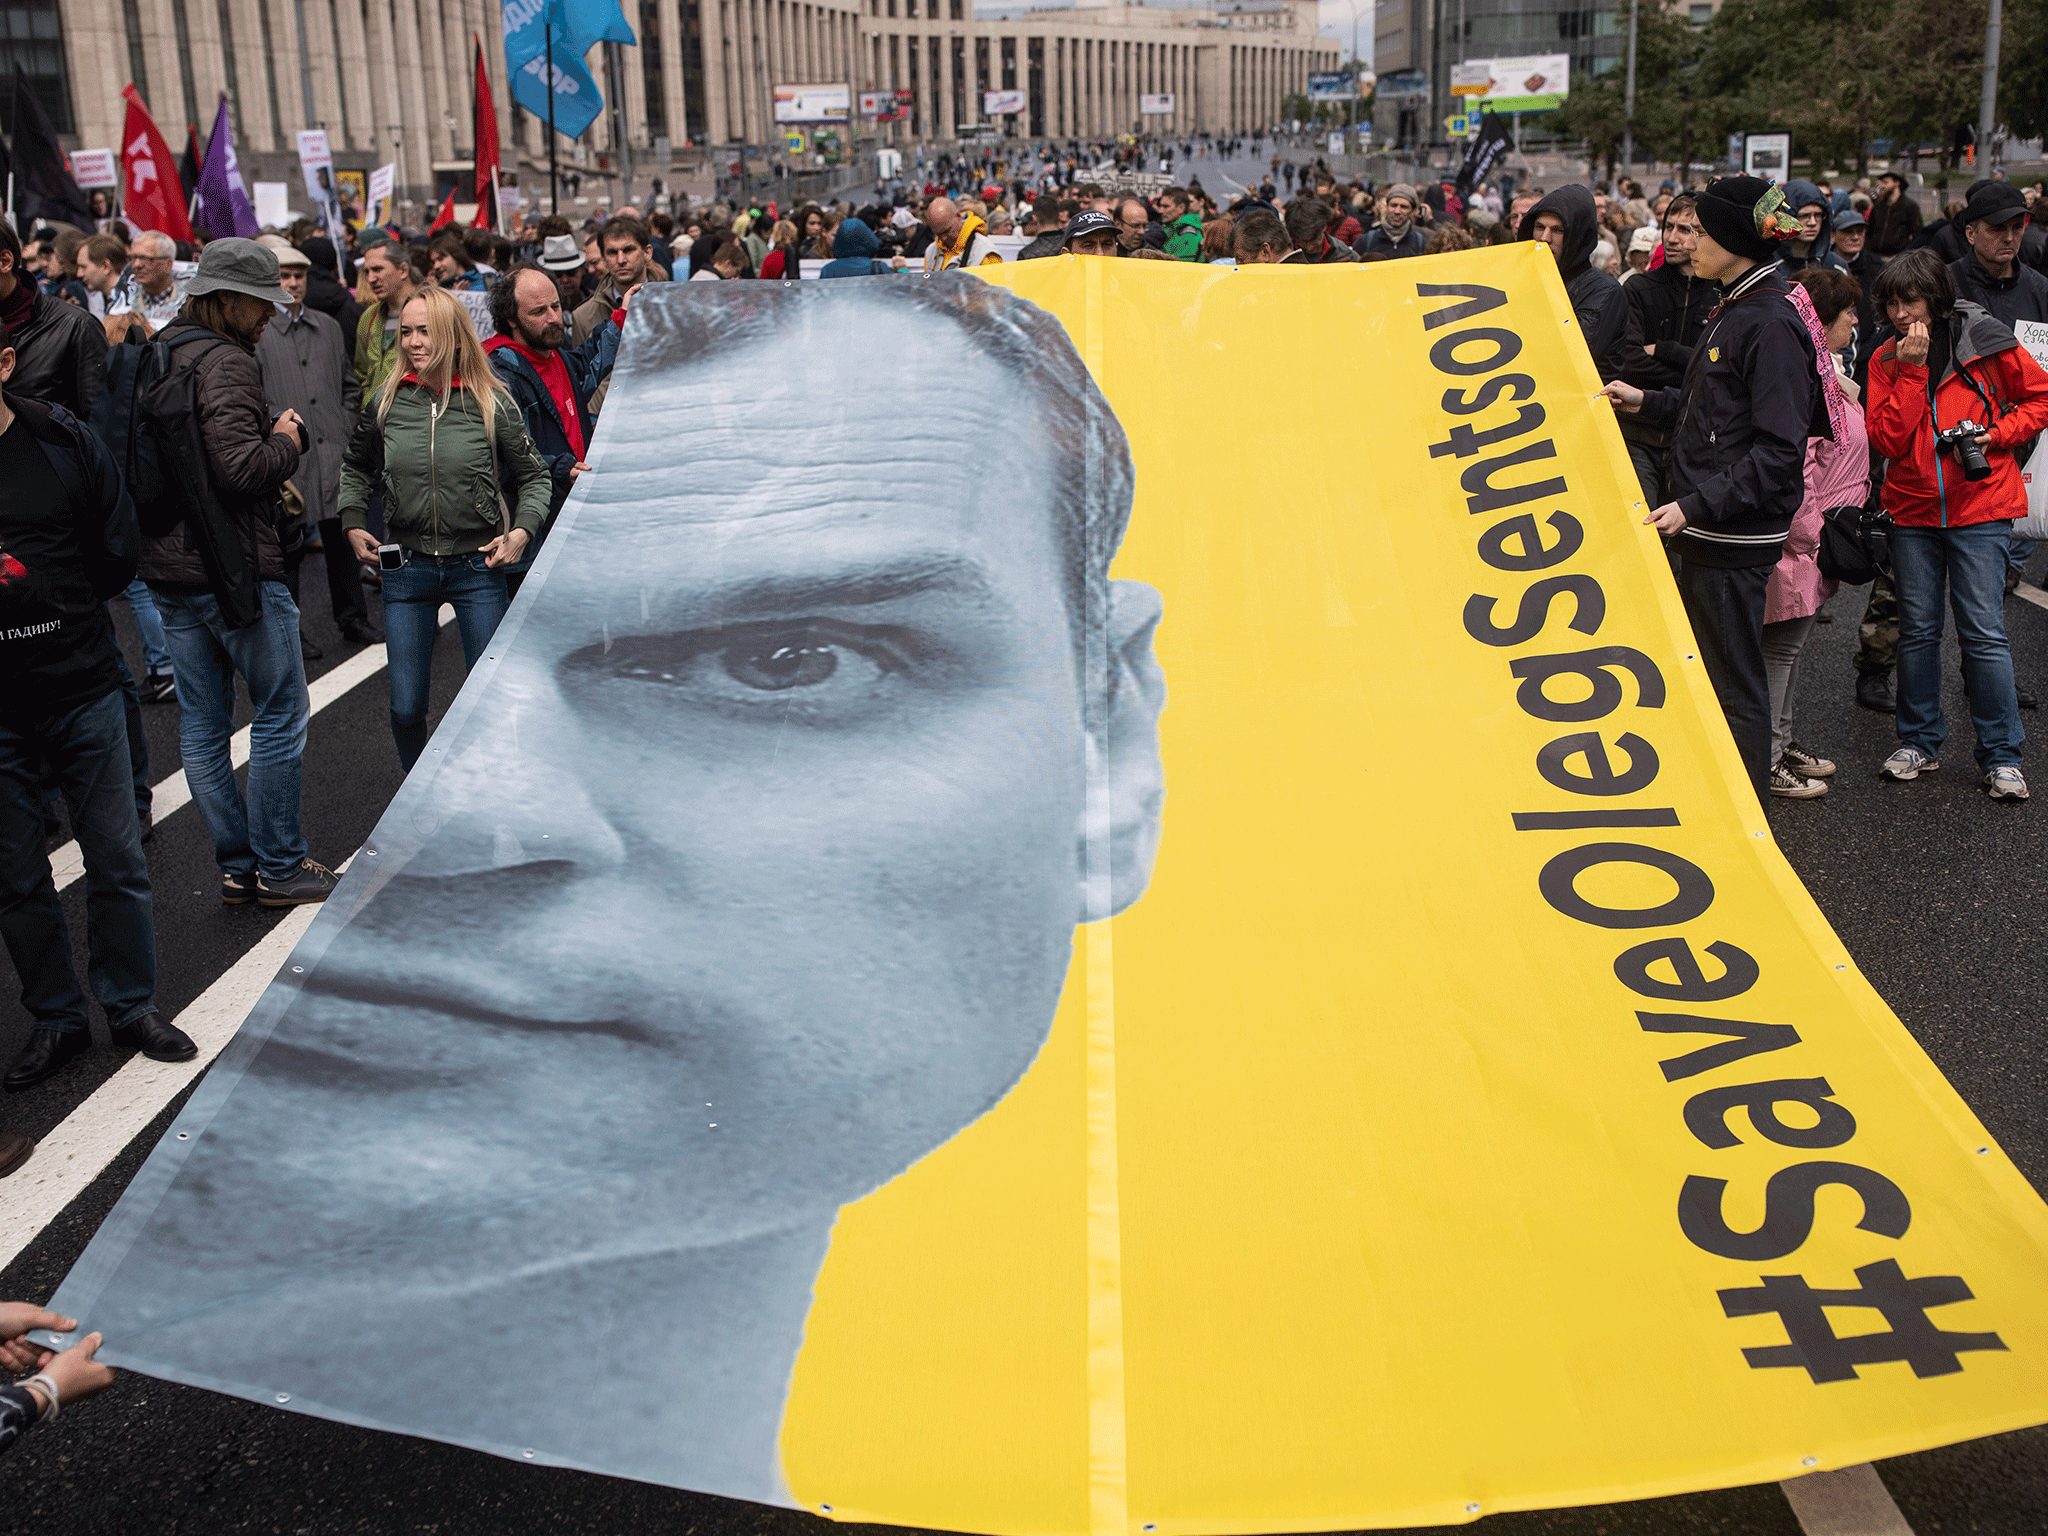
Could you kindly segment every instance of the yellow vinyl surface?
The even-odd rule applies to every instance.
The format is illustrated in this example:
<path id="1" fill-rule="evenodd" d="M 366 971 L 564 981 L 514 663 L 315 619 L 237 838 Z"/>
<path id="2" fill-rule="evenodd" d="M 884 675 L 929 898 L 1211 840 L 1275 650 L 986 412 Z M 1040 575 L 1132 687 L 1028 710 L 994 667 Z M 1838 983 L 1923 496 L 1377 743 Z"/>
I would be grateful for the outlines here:
<path id="1" fill-rule="evenodd" d="M 1526 245 L 1362 266 L 1241 269 L 1061 258 L 982 271 L 1061 317 L 1132 440 L 1138 504 L 1115 572 L 1164 593 L 1166 822 L 1151 891 L 1122 917 L 1080 931 L 1060 1017 L 1038 1064 L 992 1113 L 838 1219 L 781 1431 L 785 1472 L 798 1502 L 840 1518 L 1008 1533 L 1260 1532 L 1462 1522 L 1488 1513 L 1781 1479 L 2048 1420 L 2048 1224 L 2040 1201 L 1857 970 L 1777 850 L 1742 773 L 1549 254 Z M 1730 1316 L 1718 1293 L 1766 1288 L 1832 1292 L 1810 1361 L 1863 1351 L 1848 1380 L 1743 1355 L 1789 1342 L 1786 1312 Z M 1657 765 L 1640 788 L 1590 795 L 1538 770 L 1547 743 L 1596 732 L 1611 776 Z M 1744 1108 L 1714 1090 L 1818 1078 L 1835 1110 Z M 1586 719 L 1547 718 L 1601 702 L 1587 678 L 1530 679 L 1530 658 L 1599 652 L 1612 707 Z M 1687 1179 L 1725 1181 L 1711 1247 L 1689 1237 L 1679 1210 Z M 1912 1298 L 1970 1296 L 1887 1313 L 1861 1302 L 1889 1260 Z M 1507 373 L 1529 381 L 1465 415 L 1446 410 Z M 1565 486 L 1473 512 L 1469 501 L 1556 478 Z M 1583 787 L 1600 769 L 1583 751 L 1551 767 Z M 1616 827 L 1554 822 L 1644 811 L 1671 815 Z M 1663 948 L 1626 983 L 1616 958 L 1644 944 Z M 988 442 L 984 473 L 1040 444 Z M 1660 1066 L 1721 1047 L 1722 1059 L 1670 1078 Z M 1996 1335 L 1999 1347 L 1952 1348 L 1940 1334 Z M 1547 445 L 1475 482 L 1475 465 Z M 1499 527 L 1527 515 L 1537 542 Z"/>

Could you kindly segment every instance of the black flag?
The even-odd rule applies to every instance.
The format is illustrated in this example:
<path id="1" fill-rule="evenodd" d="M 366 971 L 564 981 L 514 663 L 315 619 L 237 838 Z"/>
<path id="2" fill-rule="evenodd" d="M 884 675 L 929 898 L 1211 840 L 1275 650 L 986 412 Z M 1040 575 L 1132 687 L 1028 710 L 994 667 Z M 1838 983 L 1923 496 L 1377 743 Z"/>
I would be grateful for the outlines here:
<path id="1" fill-rule="evenodd" d="M 18 229 L 29 229 L 42 220 L 63 221 L 89 232 L 95 227 L 88 197 L 75 181 L 55 130 L 21 66 L 17 63 L 14 76 L 11 119 L 14 186 L 13 208 Z"/>
<path id="2" fill-rule="evenodd" d="M 1461 198 L 1469 199 L 1474 189 L 1484 182 L 1504 156 L 1510 144 L 1508 133 L 1497 113 L 1483 112 L 1480 116 L 1480 127 L 1470 140 L 1456 180 L 1456 190 Z"/>
<path id="3" fill-rule="evenodd" d="M 179 162 L 179 175 L 185 198 L 189 204 L 198 187 L 203 159 L 195 126 L 188 123 L 188 142 Z"/>

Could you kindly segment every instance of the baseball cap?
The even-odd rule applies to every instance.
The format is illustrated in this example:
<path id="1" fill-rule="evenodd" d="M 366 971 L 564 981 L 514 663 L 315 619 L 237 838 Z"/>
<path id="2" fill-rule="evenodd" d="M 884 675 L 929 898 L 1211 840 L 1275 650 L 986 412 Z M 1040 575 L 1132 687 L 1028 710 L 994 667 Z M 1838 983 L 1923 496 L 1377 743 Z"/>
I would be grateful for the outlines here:
<path id="1" fill-rule="evenodd" d="M 1655 229 L 1649 226 L 1641 226 L 1633 231 L 1627 249 L 1629 253 L 1654 251 L 1659 243 L 1659 237 Z"/>
<path id="2" fill-rule="evenodd" d="M 1068 223 L 1063 234 L 1062 245 L 1069 244 L 1077 238 L 1100 231 L 1115 233 L 1117 229 L 1116 222 L 1106 214 L 1090 209 L 1076 214 Z"/>
<path id="3" fill-rule="evenodd" d="M 1835 231 L 1840 232 L 1856 229 L 1867 228 L 1867 219 L 1853 207 L 1836 215 L 1832 226 Z"/>

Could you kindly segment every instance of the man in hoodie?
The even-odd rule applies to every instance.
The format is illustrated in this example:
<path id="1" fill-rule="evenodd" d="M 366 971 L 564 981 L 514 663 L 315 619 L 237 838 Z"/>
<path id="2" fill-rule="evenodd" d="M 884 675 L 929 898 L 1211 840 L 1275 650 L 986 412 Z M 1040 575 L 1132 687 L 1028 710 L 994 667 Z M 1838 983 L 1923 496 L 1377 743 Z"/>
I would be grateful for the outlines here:
<path id="1" fill-rule="evenodd" d="M 1422 255 L 1428 237 L 1416 224 L 1416 212 L 1420 201 L 1414 188 L 1406 184 L 1393 184 L 1380 199 L 1380 218 L 1373 228 L 1365 233 L 1354 247 L 1361 258 L 1369 258 L 1377 253 L 1384 258 L 1402 258 Z"/>
<path id="2" fill-rule="evenodd" d="M 879 257 L 880 241 L 865 221 L 857 217 L 847 217 L 840 222 L 833 236 L 833 258 L 820 272 L 821 278 L 835 278 L 883 275 L 902 270 L 906 263 L 900 255 L 886 260 Z"/>
<path id="3" fill-rule="evenodd" d="M 1624 286 L 1613 276 L 1592 266 L 1591 259 L 1600 237 L 1594 194 L 1583 185 L 1569 184 L 1543 198 L 1523 217 L 1516 238 L 1543 242 L 1551 248 L 1585 342 L 1603 383 L 1621 376 L 1629 308 Z"/>
<path id="4" fill-rule="evenodd" d="M 1667 204 L 1662 227 L 1663 264 L 1640 273 L 1623 288 L 1629 311 L 1624 337 L 1621 379 L 1647 392 L 1682 385 L 1697 341 L 1720 294 L 1720 285 L 1698 275 L 1692 261 L 1699 231 L 1695 197 L 1682 193 Z M 1639 414 L 1621 416 L 1620 427 L 1642 487 L 1646 507 L 1660 506 L 1666 499 L 1667 463 L 1670 437 L 1668 427 L 1645 419 Z"/>
<path id="5" fill-rule="evenodd" d="M 1002 259 L 987 234 L 984 219 L 972 213 L 963 214 L 956 203 L 948 197 L 934 197 L 927 206 L 924 219 L 934 238 L 924 254 L 924 272 L 928 276 L 939 272 L 999 263 Z"/>
<path id="6" fill-rule="evenodd" d="M 1800 229 L 1778 188 L 1760 178 L 1741 176 L 1717 180 L 1698 198 L 1694 266 L 1699 276 L 1723 284 L 1723 296 L 1695 346 L 1683 385 L 1648 392 L 1619 379 L 1602 390 L 1620 411 L 1676 424 L 1671 447 L 1669 498 L 1646 517 L 1670 543 L 1674 574 L 1703 662 L 1761 806 L 1769 803 L 1772 715 L 1761 642 L 1768 582 L 1803 496 L 1806 440 L 1832 434 L 1820 388 L 1814 344 L 1794 307 L 1778 253 Z"/>
<path id="7" fill-rule="evenodd" d="M 1807 264 L 1817 264 L 1848 272 L 1847 262 L 1832 253 L 1832 213 L 1830 196 L 1818 184 L 1802 179 L 1793 179 L 1785 184 L 1786 203 L 1800 223 L 1801 233 L 1786 243 L 1785 263 L 1788 274 Z"/>

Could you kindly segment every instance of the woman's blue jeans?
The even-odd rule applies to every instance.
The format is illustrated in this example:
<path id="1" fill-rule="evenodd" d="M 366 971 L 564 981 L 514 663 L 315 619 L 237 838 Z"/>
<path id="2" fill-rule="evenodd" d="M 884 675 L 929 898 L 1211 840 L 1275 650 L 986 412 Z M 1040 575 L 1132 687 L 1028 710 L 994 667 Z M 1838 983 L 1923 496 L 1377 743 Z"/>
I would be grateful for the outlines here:
<path id="1" fill-rule="evenodd" d="M 1980 770 L 2020 763 L 2024 735 L 2019 719 L 2013 667 L 2003 620 L 2004 587 L 2011 523 L 2000 520 L 1957 528 L 1899 527 L 1891 535 L 1900 617 L 1896 727 L 1900 742 L 1937 757 L 1948 730 L 1940 699 L 1942 682 L 1941 649 L 1944 596 L 1954 615 Z"/>
<path id="2" fill-rule="evenodd" d="M 389 674 L 391 727 L 402 765 L 408 773 L 425 750 L 429 737 L 427 722 L 432 655 L 438 627 L 437 612 L 444 602 L 454 607 L 467 670 L 473 667 L 510 606 L 503 573 L 488 569 L 483 553 L 434 556 L 405 551 L 401 568 L 383 572 L 383 612 Z"/>

